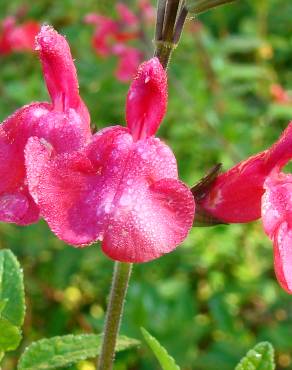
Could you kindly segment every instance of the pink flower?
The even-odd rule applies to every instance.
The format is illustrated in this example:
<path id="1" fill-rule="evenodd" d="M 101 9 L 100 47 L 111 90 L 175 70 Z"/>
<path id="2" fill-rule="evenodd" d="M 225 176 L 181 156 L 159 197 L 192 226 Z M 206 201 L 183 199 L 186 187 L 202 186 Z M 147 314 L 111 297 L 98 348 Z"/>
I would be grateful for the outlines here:
<path id="1" fill-rule="evenodd" d="M 117 22 L 108 17 L 102 16 L 98 14 L 88 14 L 85 18 L 86 23 L 95 25 L 96 27 L 93 37 L 92 42 L 94 48 L 99 55 L 104 57 L 111 54 L 111 44 L 116 37 L 119 31 L 119 28 Z"/>
<path id="2" fill-rule="evenodd" d="M 53 150 L 59 153 L 68 153 L 81 147 L 91 138 L 89 114 L 79 95 L 77 78 L 69 47 L 65 39 L 50 27 L 44 25 L 37 37 L 37 47 L 43 67 L 43 72 L 52 103 L 38 102 L 22 107 L 4 121 L 0 126 L 0 152 L 1 156 L 0 171 L 0 220 L 6 222 L 13 222 L 23 226 L 39 220 L 39 208 L 29 192 L 27 182 L 27 173 L 24 162 L 24 149 L 29 137 L 39 137 L 49 151 Z M 41 171 L 40 163 L 36 162 L 35 167 L 28 170 L 32 171 Z"/>
<path id="3" fill-rule="evenodd" d="M 277 279 L 281 285 L 288 293 L 292 294 L 292 176 L 280 172 L 282 168 L 292 157 L 292 121 L 279 139 L 272 147 L 267 150 L 249 158 L 218 177 L 205 196 L 197 202 L 209 214 L 225 222 L 234 223 L 247 222 L 262 218 L 265 231 L 274 244 L 274 262 Z"/>
<path id="4" fill-rule="evenodd" d="M 139 21 L 136 15 L 123 3 L 117 3 L 116 5 L 116 9 L 119 16 L 121 22 L 131 27 L 137 27 L 139 22 Z"/>
<path id="5" fill-rule="evenodd" d="M 155 20 L 156 13 L 154 8 L 149 0 L 139 0 L 138 2 L 138 6 L 142 16 L 146 23 L 151 24 L 153 24 Z"/>
<path id="6" fill-rule="evenodd" d="M 284 132 L 279 139 L 272 147 L 241 162 L 226 172 L 218 176 L 208 192 L 199 202 L 202 208 L 215 217 L 227 223 L 234 223 L 249 222 L 257 219 L 261 217 L 261 198 L 264 193 L 264 182 L 274 168 L 282 168 L 292 157 L 292 122 Z"/>
<path id="7" fill-rule="evenodd" d="M 288 293 L 292 294 L 292 175 L 281 173 L 274 171 L 267 179 L 265 182 L 265 192 L 262 199 L 262 219 L 264 227 L 266 233 L 273 242 L 274 246 L 274 265 L 277 278 L 280 284 Z"/>
<path id="8" fill-rule="evenodd" d="M 38 23 L 34 21 L 29 21 L 21 25 L 16 26 L 16 21 L 14 17 L 7 17 L 2 23 L 2 32 L 0 35 L 0 54 L 8 54 L 13 52 L 32 51 L 34 50 L 35 40 L 36 35 L 39 31 L 40 27 Z"/>
<path id="9" fill-rule="evenodd" d="M 88 14 L 84 19 L 86 23 L 95 25 L 95 30 L 92 43 L 94 48 L 99 55 L 103 57 L 107 56 L 112 54 L 112 46 L 119 42 L 125 42 L 137 38 L 137 33 L 136 28 L 138 24 L 138 20 L 134 14 L 130 10 L 127 6 L 119 2 L 116 7 L 120 18 L 119 22 L 108 17 L 103 16 L 95 13 Z"/>
<path id="10" fill-rule="evenodd" d="M 33 168 L 42 161 L 42 174 L 30 171 L 29 182 L 34 188 L 34 193 L 38 200 L 42 215 L 59 238 L 77 247 L 85 246 L 98 240 L 102 240 L 102 250 L 112 259 L 128 262 L 143 262 L 151 260 L 171 251 L 186 237 L 192 225 L 195 207 L 193 197 L 188 187 L 178 180 L 176 160 L 170 149 L 162 142 L 153 136 L 156 132 L 166 111 L 167 97 L 167 76 L 156 57 L 141 65 L 128 93 L 126 112 L 127 128 L 115 126 L 104 129 L 95 135 L 89 145 L 72 153 L 58 154 L 50 150 L 37 138 L 30 138 L 26 149 L 27 157 L 26 161 L 28 169 Z"/>
<path id="11" fill-rule="evenodd" d="M 115 74 L 118 80 L 122 82 L 128 82 L 133 78 L 142 59 L 142 54 L 138 49 L 128 46 L 126 42 L 139 38 L 139 20 L 135 14 L 123 3 L 117 3 L 116 8 L 119 18 L 117 21 L 97 14 L 88 14 L 85 18 L 85 23 L 94 24 L 96 27 L 93 39 L 93 45 L 96 51 L 100 56 L 105 57 L 112 55 L 117 55 L 119 58 L 118 65 Z"/>
<path id="12" fill-rule="evenodd" d="M 113 48 L 113 53 L 119 57 L 119 62 L 115 74 L 118 80 L 122 82 L 126 82 L 132 79 L 135 75 L 137 71 L 139 65 L 142 58 L 141 52 L 137 48 L 129 47 L 123 44 L 116 44 Z"/>

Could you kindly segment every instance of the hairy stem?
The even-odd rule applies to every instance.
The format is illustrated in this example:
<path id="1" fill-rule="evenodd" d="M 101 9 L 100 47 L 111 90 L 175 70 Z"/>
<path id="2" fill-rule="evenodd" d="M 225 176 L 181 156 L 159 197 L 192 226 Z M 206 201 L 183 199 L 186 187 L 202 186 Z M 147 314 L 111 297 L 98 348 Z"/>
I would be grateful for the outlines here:
<path id="1" fill-rule="evenodd" d="M 132 267 L 131 263 L 114 262 L 115 264 L 109 303 L 107 310 L 101 353 L 99 358 L 97 370 L 111 370 L 113 366 L 116 342 L 120 326 L 125 298 Z"/>
<path id="2" fill-rule="evenodd" d="M 160 62 L 164 69 L 167 69 L 168 65 L 172 52 L 176 46 L 175 44 L 167 42 L 161 41 L 156 41 L 155 44 L 155 51 L 154 56 L 158 58 Z"/>
<path id="3" fill-rule="evenodd" d="M 187 8 L 185 6 L 185 0 L 158 0 L 158 7 L 154 42 L 155 44 L 155 50 L 154 54 L 160 61 L 165 70 L 167 68 L 168 64 L 173 51 L 176 47 L 179 41 L 183 28 L 188 12 Z"/>

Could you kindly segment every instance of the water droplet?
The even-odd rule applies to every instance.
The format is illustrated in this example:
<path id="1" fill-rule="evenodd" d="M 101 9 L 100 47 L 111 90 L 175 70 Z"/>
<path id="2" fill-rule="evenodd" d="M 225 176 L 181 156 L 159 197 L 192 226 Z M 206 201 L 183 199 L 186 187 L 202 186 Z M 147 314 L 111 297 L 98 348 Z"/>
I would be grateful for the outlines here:
<path id="1" fill-rule="evenodd" d="M 142 159 L 147 160 L 148 156 L 147 152 L 143 152 L 141 156 Z"/>
<path id="2" fill-rule="evenodd" d="M 129 234 L 127 230 L 123 229 L 121 231 L 121 235 L 124 237 L 128 236 L 128 234 Z"/>
<path id="3" fill-rule="evenodd" d="M 105 204 L 104 208 L 104 212 L 107 214 L 109 214 L 111 212 L 112 206 L 110 203 L 106 203 L 108 204 Z"/>
<path id="4" fill-rule="evenodd" d="M 121 206 L 126 206 L 130 204 L 131 202 L 131 197 L 129 195 L 125 194 L 124 193 L 121 197 L 119 202 Z"/>

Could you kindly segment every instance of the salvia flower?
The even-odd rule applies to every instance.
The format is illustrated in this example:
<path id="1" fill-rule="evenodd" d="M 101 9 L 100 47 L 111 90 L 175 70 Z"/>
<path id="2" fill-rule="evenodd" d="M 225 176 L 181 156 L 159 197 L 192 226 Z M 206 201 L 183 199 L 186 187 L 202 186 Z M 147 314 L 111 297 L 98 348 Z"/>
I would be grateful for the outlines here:
<path id="1" fill-rule="evenodd" d="M 237 223 L 253 221 L 261 217 L 261 199 L 264 192 L 264 182 L 272 171 L 276 168 L 282 168 L 292 157 L 292 123 L 290 123 L 277 142 L 267 150 L 259 153 L 241 162 L 226 172 L 218 176 L 205 196 L 199 200 L 200 204 L 208 213 L 221 220 L 228 223 Z"/>
<path id="2" fill-rule="evenodd" d="M 95 26 L 95 29 L 92 41 L 93 46 L 98 55 L 104 57 L 108 56 L 112 54 L 112 47 L 117 43 L 126 42 L 133 39 L 137 38 L 137 33 L 136 29 L 138 24 L 138 20 L 136 16 L 130 10 L 126 5 L 121 3 L 117 3 L 116 8 L 119 15 L 119 19 L 117 20 L 95 13 L 91 13 L 85 16 L 84 20 L 87 24 L 91 24 Z"/>
<path id="3" fill-rule="evenodd" d="M 165 114 L 167 101 L 167 75 L 156 57 L 141 65 L 128 93 L 126 111 L 127 127 L 115 126 L 104 129 L 94 135 L 91 142 L 80 150 L 70 153 L 59 154 L 51 150 L 37 138 L 30 138 L 26 150 L 27 156 L 26 161 L 28 169 L 34 168 L 41 163 L 42 171 L 30 171 L 28 180 L 34 189 L 34 196 L 38 201 L 42 215 L 59 238 L 70 244 L 79 247 L 85 246 L 98 240 L 102 240 L 102 249 L 111 259 L 128 262 L 143 262 L 151 260 L 171 251 L 186 237 L 193 223 L 195 205 L 193 197 L 188 187 L 178 180 L 177 166 L 175 158 L 169 147 L 154 136 Z"/>
<path id="4" fill-rule="evenodd" d="M 131 47 L 127 46 L 124 44 L 116 44 L 113 48 L 113 54 L 117 55 L 119 58 L 118 64 L 116 69 L 115 74 L 118 80 L 124 82 L 131 80 L 136 73 L 139 65 L 142 58 L 142 53 L 138 49 Z"/>
<path id="5" fill-rule="evenodd" d="M 118 64 L 115 73 L 115 75 L 120 82 L 127 82 L 132 80 L 136 73 L 137 69 L 143 58 L 142 53 L 136 48 L 128 44 L 132 40 L 139 39 L 141 32 L 139 23 L 141 21 L 136 14 L 129 9 L 124 3 L 117 3 L 116 8 L 118 15 L 118 19 L 115 20 L 111 18 L 95 13 L 88 14 L 85 18 L 85 22 L 94 25 L 95 29 L 92 41 L 93 46 L 97 54 L 102 57 L 107 57 L 111 55 L 114 55 L 118 57 Z M 149 24 L 150 19 L 154 13 L 152 5 L 146 0 L 138 1 L 138 9 L 142 19 Z"/>
<path id="6" fill-rule="evenodd" d="M 118 14 L 121 22 L 130 27 L 137 27 L 139 22 L 139 21 L 136 15 L 123 3 L 117 3 L 116 8 Z"/>
<path id="7" fill-rule="evenodd" d="M 97 53 L 101 56 L 105 57 L 111 54 L 111 42 L 115 39 L 119 29 L 117 22 L 116 22 L 110 18 L 98 14 L 92 13 L 87 15 L 84 19 L 86 23 L 95 25 L 95 31 L 92 40 L 92 44 Z"/>
<path id="8" fill-rule="evenodd" d="M 16 223 L 23 226 L 39 220 L 39 208 L 29 192 L 27 180 L 27 172 L 24 161 L 24 151 L 29 137 L 38 137 L 49 150 L 53 150 L 58 153 L 66 153 L 71 152 L 83 146 L 90 138 L 90 118 L 87 110 L 79 95 L 77 78 L 69 47 L 65 39 L 50 27 L 44 25 L 37 37 L 36 42 L 43 68 L 43 73 L 52 102 L 35 102 L 21 108 L 5 120 L 0 126 L 0 152 L 1 156 L 0 169 L 0 221 Z M 30 168 L 30 171 L 41 170 L 40 163 L 36 162 L 35 168 Z"/>
<path id="9" fill-rule="evenodd" d="M 155 9 L 149 0 L 139 0 L 138 4 L 139 10 L 145 22 L 145 23 L 152 24 L 154 23 L 156 14 L 154 13 L 156 13 Z"/>
<path id="10" fill-rule="evenodd" d="M 38 23 L 34 21 L 28 21 L 20 25 L 16 25 L 16 19 L 12 16 L 5 18 L 2 22 L 0 34 L 0 55 L 9 54 L 14 52 L 33 51 L 35 44 L 35 38 L 40 29 L 40 27 Z"/>
<path id="11" fill-rule="evenodd" d="M 204 197 L 197 202 L 209 214 L 225 222 L 234 223 L 249 222 L 262 217 L 265 231 L 274 244 L 274 262 L 276 275 L 282 287 L 292 295 L 292 176 L 281 172 L 282 167 L 292 158 L 292 123 L 290 123 L 277 142 L 267 150 L 249 158 L 235 166 L 225 173 L 219 175 Z"/>

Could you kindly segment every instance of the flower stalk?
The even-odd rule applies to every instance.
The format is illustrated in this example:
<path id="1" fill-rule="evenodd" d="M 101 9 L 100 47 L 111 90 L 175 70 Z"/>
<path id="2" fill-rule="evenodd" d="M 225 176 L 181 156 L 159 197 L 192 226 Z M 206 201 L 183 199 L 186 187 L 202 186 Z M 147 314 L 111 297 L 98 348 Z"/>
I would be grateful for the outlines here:
<path id="1" fill-rule="evenodd" d="M 166 69 L 168 65 L 171 55 L 173 51 L 176 47 L 181 35 L 183 28 L 188 12 L 185 6 L 185 1 L 177 0 L 158 0 L 157 11 L 157 15 L 155 35 L 155 51 L 154 56 L 158 57 L 162 66 Z"/>
<path id="2" fill-rule="evenodd" d="M 103 337 L 101 353 L 99 357 L 97 369 L 100 370 L 111 370 L 113 367 L 116 343 L 121 321 L 125 299 L 132 268 L 132 263 L 115 262 L 114 272 L 113 277 L 108 308 L 106 318 Z"/>

